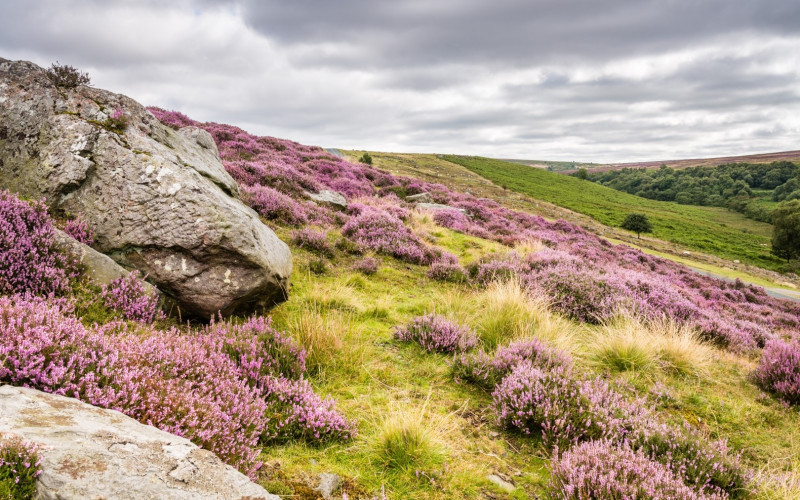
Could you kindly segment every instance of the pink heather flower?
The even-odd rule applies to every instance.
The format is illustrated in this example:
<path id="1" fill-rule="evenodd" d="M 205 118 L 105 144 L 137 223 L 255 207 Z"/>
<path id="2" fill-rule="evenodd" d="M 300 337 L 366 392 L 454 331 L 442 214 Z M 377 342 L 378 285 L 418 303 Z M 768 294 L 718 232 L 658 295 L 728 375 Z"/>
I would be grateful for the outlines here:
<path id="1" fill-rule="evenodd" d="M 790 404 L 800 404 L 800 343 L 788 343 L 777 339 L 769 342 L 764 349 L 761 360 L 753 375 L 757 383 L 765 390 L 773 393 Z"/>
<path id="2" fill-rule="evenodd" d="M 38 295 L 46 295 L 63 293 L 69 289 L 69 277 L 74 275 L 74 266 L 60 251 L 54 242 L 53 222 L 43 201 L 29 203 L 20 200 L 8 191 L 0 191 L 0 293 L 28 293 Z"/>
<path id="3" fill-rule="evenodd" d="M 84 220 L 79 217 L 68 221 L 65 225 L 63 230 L 68 235 L 74 239 L 86 245 L 91 246 L 94 242 L 94 233 L 90 226 Z"/>
<path id="4" fill-rule="evenodd" d="M 149 294 L 142 283 L 145 278 L 140 279 L 139 271 L 133 271 L 126 277 L 121 277 L 102 287 L 102 296 L 105 306 L 121 313 L 125 319 L 147 324 L 152 323 L 156 319 L 164 316 L 158 307 L 159 298 L 157 294 Z"/>
<path id="5" fill-rule="evenodd" d="M 457 324 L 448 320 L 444 317 L 432 313 L 427 315 L 414 318 L 410 323 L 403 327 L 397 328 L 394 333 L 395 338 L 402 341 L 419 343 L 422 347 L 431 352 L 449 353 L 466 351 L 474 347 L 477 343 L 477 337 L 474 331 L 466 327 Z"/>

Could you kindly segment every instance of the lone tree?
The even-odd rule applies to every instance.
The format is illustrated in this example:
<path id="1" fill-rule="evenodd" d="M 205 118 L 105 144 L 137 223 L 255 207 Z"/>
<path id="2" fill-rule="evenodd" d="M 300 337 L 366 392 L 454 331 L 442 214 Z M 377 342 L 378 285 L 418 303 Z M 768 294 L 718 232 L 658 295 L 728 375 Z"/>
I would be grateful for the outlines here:
<path id="1" fill-rule="evenodd" d="M 772 213 L 773 231 L 771 252 L 778 257 L 786 259 L 787 262 L 800 256 L 800 200 L 791 200 L 779 204 Z"/>
<path id="2" fill-rule="evenodd" d="M 652 226 L 647 216 L 639 213 L 632 213 L 627 215 L 621 226 L 621 228 L 637 233 L 637 239 L 640 239 L 640 234 L 652 232 Z"/>
<path id="3" fill-rule="evenodd" d="M 573 175 L 579 179 L 584 180 L 588 179 L 588 170 L 585 168 L 579 168 L 575 174 Z"/>
<path id="4" fill-rule="evenodd" d="M 358 162 L 370 165 L 372 165 L 372 158 L 367 151 L 359 158 Z"/>

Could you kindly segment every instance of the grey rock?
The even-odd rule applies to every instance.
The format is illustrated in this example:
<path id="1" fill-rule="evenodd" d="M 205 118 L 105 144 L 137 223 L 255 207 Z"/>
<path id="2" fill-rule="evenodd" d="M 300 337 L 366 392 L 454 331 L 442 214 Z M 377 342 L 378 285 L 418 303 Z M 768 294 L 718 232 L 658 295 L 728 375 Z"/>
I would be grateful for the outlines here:
<path id="1" fill-rule="evenodd" d="M 466 210 L 459 208 L 453 207 L 448 205 L 433 203 L 416 203 L 416 207 L 420 209 L 432 211 L 451 210 L 456 210 L 466 214 Z"/>
<path id="2" fill-rule="evenodd" d="M 346 198 L 341 194 L 337 192 L 329 190 L 322 190 L 318 193 L 314 193 L 306 192 L 306 195 L 315 202 L 321 204 L 326 204 L 339 209 L 346 209 L 348 205 Z"/>
<path id="3" fill-rule="evenodd" d="M 37 499 L 42 500 L 68 500 L 89 499 L 128 500 L 150 499 L 189 500 L 209 499 L 228 500 L 279 500 L 278 496 L 269 493 L 232 467 L 225 464 L 211 452 L 200 448 L 187 440 L 140 423 L 116 411 L 98 408 L 73 399 L 29 389 L 0 385 L 0 433 L 14 434 L 24 440 L 38 445 L 42 471 L 37 484 Z"/>
<path id="4" fill-rule="evenodd" d="M 177 303 L 182 314 L 208 319 L 212 314 L 245 314 L 285 299 L 291 268 L 290 250 L 238 197 L 237 184 L 224 169 L 210 134 L 191 126 L 177 132 L 163 125 L 139 103 L 122 95 L 83 86 L 72 89 L 55 88 L 42 69 L 31 63 L 0 60 L 0 186 L 34 199 L 44 197 L 53 211 L 81 215 L 95 231 L 95 248 L 126 268 L 141 270 L 165 294 Z M 116 133 L 103 126 L 110 113 L 120 106 L 129 122 L 124 132 Z"/>
<path id="5" fill-rule="evenodd" d="M 490 474 L 487 479 L 496 485 L 501 489 L 505 491 L 510 492 L 516 489 L 516 488 L 513 484 L 497 475 L 498 474 Z"/>
<path id="6" fill-rule="evenodd" d="M 412 195 L 406 197 L 406 201 L 414 203 L 434 203 L 434 201 L 430 194 L 426 192 Z"/>
<path id="7" fill-rule="evenodd" d="M 321 493 L 324 499 L 329 500 L 333 497 L 334 492 L 339 488 L 342 479 L 337 474 L 329 473 L 321 473 L 319 476 L 319 484 L 315 490 Z"/>
<path id="8" fill-rule="evenodd" d="M 76 260 L 83 266 L 88 277 L 97 284 L 102 285 L 107 285 L 117 279 L 128 276 L 129 271 L 121 267 L 113 259 L 76 240 L 60 230 L 55 229 L 55 239 L 57 243 L 65 252 L 69 256 Z M 144 282 L 143 285 L 147 293 L 152 295 L 158 293 L 158 290 L 151 284 Z"/>

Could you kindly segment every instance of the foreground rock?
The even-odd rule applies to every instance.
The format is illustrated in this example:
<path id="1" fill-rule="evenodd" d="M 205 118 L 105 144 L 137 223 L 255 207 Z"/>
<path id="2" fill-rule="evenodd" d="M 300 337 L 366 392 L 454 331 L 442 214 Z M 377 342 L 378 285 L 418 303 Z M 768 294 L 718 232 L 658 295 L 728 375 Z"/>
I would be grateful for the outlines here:
<path id="1" fill-rule="evenodd" d="M 55 88 L 42 69 L 30 62 L 11 62 L 0 58 L 0 186 L 32 198 L 45 197 L 52 210 L 82 216 L 95 232 L 95 248 L 126 268 L 139 268 L 161 291 L 175 300 L 184 314 L 207 318 L 217 313 L 247 313 L 285 298 L 292 259 L 288 248 L 238 197 L 238 186 L 223 167 L 211 135 L 191 126 L 176 132 L 162 124 L 140 104 L 124 96 L 89 87 Z M 128 123 L 123 132 L 115 132 L 108 118 L 117 109 L 123 109 Z"/>
<path id="2" fill-rule="evenodd" d="M 121 267 L 109 257 L 74 239 L 62 231 L 55 229 L 55 240 L 63 251 L 79 263 L 84 269 L 84 273 L 94 282 L 99 285 L 109 285 L 112 281 L 129 276 L 129 271 Z M 143 286 L 146 292 L 151 295 L 158 293 L 157 289 L 147 282 L 143 282 Z"/>
<path id="3" fill-rule="evenodd" d="M 114 499 L 124 500 L 161 499 L 280 500 L 271 494 L 231 467 L 224 464 L 211 452 L 199 448 L 187 440 L 139 423 L 116 411 L 100 409 L 73 399 L 18 387 L 0 386 L 0 433 L 12 433 L 25 440 L 39 445 L 42 470 L 37 487 L 38 497 L 43 500 Z"/>

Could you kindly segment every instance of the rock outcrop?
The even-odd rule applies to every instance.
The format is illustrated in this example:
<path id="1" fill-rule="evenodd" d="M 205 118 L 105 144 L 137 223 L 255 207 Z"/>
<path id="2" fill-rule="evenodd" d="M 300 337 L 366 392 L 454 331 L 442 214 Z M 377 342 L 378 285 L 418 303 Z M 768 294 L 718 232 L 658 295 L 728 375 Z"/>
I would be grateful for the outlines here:
<path id="1" fill-rule="evenodd" d="M 42 472 L 38 479 L 37 493 L 40 500 L 57 500 L 110 499 L 119 500 L 159 499 L 280 500 L 230 466 L 226 465 L 210 451 L 201 449 L 189 441 L 138 422 L 116 411 L 97 408 L 74 399 L 45 393 L 36 390 L 5 385 L 0 387 L 0 433 L 10 433 L 39 446 Z"/>
<path id="2" fill-rule="evenodd" d="M 176 131 L 163 125 L 140 104 L 124 96 L 84 86 L 68 89 L 56 87 L 41 68 L 29 62 L 12 62 L 0 58 L 0 186 L 28 197 L 44 197 L 54 211 L 80 215 L 95 231 L 95 248 L 126 268 L 139 268 L 164 293 L 176 301 L 183 314 L 207 318 L 215 314 L 245 313 L 284 299 L 291 270 L 291 257 L 288 247 L 258 218 L 257 214 L 239 200 L 237 184 L 223 168 L 213 138 L 201 129 L 189 127 Z M 109 119 L 116 109 L 122 110 L 128 126 L 117 130 Z"/>
<path id="3" fill-rule="evenodd" d="M 306 192 L 306 194 L 310 199 L 319 204 L 326 204 L 334 208 L 342 210 L 346 209 L 348 205 L 346 198 L 340 193 L 329 190 L 321 190 L 320 192 L 314 193 Z"/>
<path id="4" fill-rule="evenodd" d="M 98 285 L 108 285 L 114 280 L 128 276 L 129 272 L 120 266 L 109 257 L 76 240 L 62 231 L 55 229 L 55 240 L 64 252 L 82 266 L 87 276 Z M 146 292 L 151 295 L 158 293 L 157 289 L 149 283 L 143 281 L 143 286 Z"/>
<path id="5" fill-rule="evenodd" d="M 428 192 L 419 193 L 414 195 L 410 195 L 406 197 L 406 201 L 413 203 L 426 203 L 430 204 L 435 202 L 432 197 Z"/>

